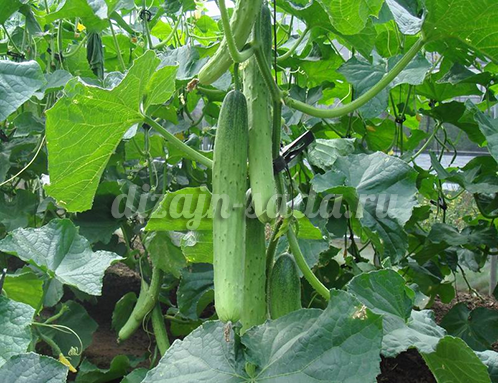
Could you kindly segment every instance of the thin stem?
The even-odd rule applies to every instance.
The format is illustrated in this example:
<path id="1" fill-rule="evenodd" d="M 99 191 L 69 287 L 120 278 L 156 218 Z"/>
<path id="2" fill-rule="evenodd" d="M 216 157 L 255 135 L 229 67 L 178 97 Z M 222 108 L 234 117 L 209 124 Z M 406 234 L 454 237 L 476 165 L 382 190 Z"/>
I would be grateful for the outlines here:
<path id="1" fill-rule="evenodd" d="M 346 105 L 332 109 L 322 109 L 311 106 L 303 102 L 294 99 L 287 95 L 283 98 L 286 105 L 290 107 L 312 116 L 322 118 L 337 118 L 348 114 L 356 110 L 367 103 L 376 96 L 390 84 L 413 59 L 422 48 L 424 46 L 425 40 L 421 37 L 395 66 L 392 70 L 388 73 L 372 88 L 357 99 Z"/>
<path id="2" fill-rule="evenodd" d="M 110 19 L 115 20 L 118 25 L 118 26 L 132 36 L 136 34 L 135 32 L 121 16 L 118 12 L 114 11 L 110 16 Z"/>
<path id="3" fill-rule="evenodd" d="M 327 300 L 330 300 L 330 292 L 324 284 L 314 275 L 312 271 L 309 267 L 299 246 L 297 238 L 292 227 L 289 227 L 287 234 L 288 239 L 291 251 L 299 268 L 303 274 L 306 279 L 315 290 L 323 297 Z"/>
<path id="4" fill-rule="evenodd" d="M 241 52 L 239 51 L 231 30 L 231 27 L 228 14 L 225 3 L 225 0 L 218 0 L 218 6 L 220 11 L 225 37 L 230 55 L 232 59 L 235 63 L 241 63 L 247 60 L 253 55 L 254 51 L 252 48 Z"/>
<path id="5" fill-rule="evenodd" d="M 279 88 L 272 76 L 270 68 L 266 58 L 262 50 L 259 46 L 255 46 L 254 51 L 255 57 L 262 76 L 270 91 L 272 98 L 275 102 L 282 100 L 282 93 Z"/>
<path id="6" fill-rule="evenodd" d="M 412 156 L 407 162 L 411 162 L 415 160 L 419 155 L 423 153 L 436 135 L 440 128 L 442 124 L 440 123 L 438 123 L 435 128 L 433 132 L 423 145 L 417 152 L 417 153 Z"/>
<path id="7" fill-rule="evenodd" d="M 126 70 L 126 66 L 122 56 L 118 41 L 112 23 L 111 19 L 109 19 L 109 24 L 115 47 L 118 59 L 118 61 L 123 72 L 127 71 Z"/>
<path id="8" fill-rule="evenodd" d="M 7 37 L 9 42 L 10 42 L 16 51 L 17 53 L 22 54 L 22 52 L 17 46 L 11 37 L 7 29 L 3 23 L 2 26 Z"/>
<path id="9" fill-rule="evenodd" d="M 175 33 L 178 28 L 179 24 L 181 20 L 181 16 L 180 16 L 174 25 L 171 32 L 170 33 L 166 38 L 155 46 L 154 49 L 160 49 L 166 46 L 175 35 Z"/>
<path id="10" fill-rule="evenodd" d="M 296 50 L 302 42 L 312 28 L 311 28 L 307 26 L 305 30 L 303 31 L 301 35 L 295 43 L 286 53 L 282 55 L 277 57 L 277 62 L 281 62 L 285 60 L 291 56 Z"/>
<path id="11" fill-rule="evenodd" d="M 211 169 L 212 169 L 213 165 L 213 161 L 190 147 L 176 137 L 154 120 L 148 116 L 144 116 L 144 121 L 148 124 L 164 137 L 172 146 L 188 155 L 192 159 L 202 164 Z"/>
<path id="12" fill-rule="evenodd" d="M 281 218 L 277 220 L 277 221 L 273 230 L 269 243 L 266 253 L 266 274 L 267 278 L 266 287 L 267 295 L 270 284 L 271 276 L 271 272 L 273 267 L 275 256 L 276 249 L 279 241 L 279 237 L 277 236 L 283 223 L 283 219 Z"/>

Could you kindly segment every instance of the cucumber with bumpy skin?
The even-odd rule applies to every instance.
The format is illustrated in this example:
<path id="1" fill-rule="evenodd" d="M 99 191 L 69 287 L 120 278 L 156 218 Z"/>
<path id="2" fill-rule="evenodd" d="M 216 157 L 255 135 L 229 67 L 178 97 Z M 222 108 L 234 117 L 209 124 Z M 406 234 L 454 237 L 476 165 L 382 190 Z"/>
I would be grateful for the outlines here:
<path id="1" fill-rule="evenodd" d="M 270 307 L 270 314 L 272 319 L 276 319 L 289 313 L 302 308 L 301 303 L 301 284 L 297 266 L 293 258 L 290 254 L 282 254 L 277 260 L 272 270 L 269 293 Z"/>
<path id="2" fill-rule="evenodd" d="M 251 327 L 264 323 L 267 318 L 266 289 L 266 254 L 265 225 L 261 223 L 258 219 L 246 217 L 246 249 L 244 279 L 243 308 L 240 319 L 243 326 L 240 333 L 243 333 Z"/>
<path id="3" fill-rule="evenodd" d="M 275 201 L 273 198 L 276 192 L 276 187 L 273 170 L 272 141 L 272 120 L 269 106 L 272 102 L 270 93 L 258 66 L 256 58 L 252 57 L 248 60 L 243 72 L 244 86 L 244 93 L 247 99 L 249 122 L 249 171 L 251 192 L 255 213 L 261 222 L 266 223 L 272 220 L 267 213 L 276 210 L 270 203 Z M 270 10 L 264 5 L 254 28 L 259 28 L 261 39 L 262 48 L 270 63 L 272 42 L 271 27 L 272 27 Z"/>
<path id="4" fill-rule="evenodd" d="M 261 8 L 262 0 L 238 0 L 233 14 L 230 23 L 233 36 L 238 49 L 241 50 L 246 43 Z M 199 73 L 198 77 L 201 84 L 210 85 L 219 78 L 229 69 L 233 62 L 230 56 L 226 39 L 223 39 L 216 53 L 204 66 Z"/>
<path id="5" fill-rule="evenodd" d="M 240 319 L 242 307 L 243 281 L 246 231 L 245 210 L 246 202 L 248 134 L 247 105 L 244 95 L 238 89 L 228 93 L 224 101 L 221 109 L 215 141 L 213 160 L 213 231 L 215 306 L 219 319 L 225 322 L 236 322 Z"/>

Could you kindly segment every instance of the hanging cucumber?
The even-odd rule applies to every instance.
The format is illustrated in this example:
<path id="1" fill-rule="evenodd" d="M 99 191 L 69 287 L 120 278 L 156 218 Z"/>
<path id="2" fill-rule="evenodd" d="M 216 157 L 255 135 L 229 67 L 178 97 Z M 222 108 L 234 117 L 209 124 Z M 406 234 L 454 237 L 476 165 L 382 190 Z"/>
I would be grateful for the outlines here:
<path id="1" fill-rule="evenodd" d="M 302 308 L 301 303 L 301 283 L 296 263 L 290 254 L 283 254 L 278 258 L 273 267 L 271 277 L 269 293 L 270 309 L 270 314 L 272 319 L 276 319 L 298 309 Z"/>
<path id="2" fill-rule="evenodd" d="M 163 272 L 155 266 L 153 269 L 150 286 L 142 279 L 141 289 L 139 297 L 135 306 L 128 320 L 118 333 L 118 342 L 127 340 L 139 328 L 142 323 L 144 318 L 152 311 L 156 304 L 163 278 Z"/>
<path id="3" fill-rule="evenodd" d="M 88 36 L 87 47 L 87 60 L 90 67 L 92 71 L 101 81 L 104 77 L 104 51 L 101 37 L 100 33 L 90 32 Z"/>
<path id="4" fill-rule="evenodd" d="M 249 173 L 252 199 L 255 212 L 259 220 L 265 224 L 275 217 L 269 217 L 269 213 L 277 211 L 274 206 L 270 206 L 271 201 L 275 205 L 276 187 L 273 170 L 272 143 L 272 121 L 270 109 L 271 102 L 271 96 L 257 64 L 256 58 L 252 57 L 248 61 L 243 72 L 244 80 L 244 93 L 247 99 L 248 106 L 249 134 Z M 254 28 L 259 28 L 259 32 L 254 34 L 260 36 L 263 51 L 268 58 L 268 63 L 271 62 L 272 35 L 271 12 L 265 4 Z"/>
<path id="5" fill-rule="evenodd" d="M 240 319 L 243 326 L 241 331 L 242 333 L 251 327 L 264 323 L 267 318 L 266 289 L 266 255 L 265 226 L 258 219 L 250 218 L 246 218 L 246 247 L 245 262 L 244 281 L 243 308 Z"/>
<path id="6" fill-rule="evenodd" d="M 247 167 L 248 135 L 247 104 L 244 96 L 238 89 L 228 93 L 224 101 L 221 109 L 215 141 L 213 160 L 213 231 L 215 306 L 219 319 L 225 322 L 236 322 L 240 319 L 242 307 L 243 281 L 246 227 L 245 214 L 245 199 L 247 179 Z"/>
<path id="7" fill-rule="evenodd" d="M 231 19 L 231 30 L 238 49 L 241 50 L 246 43 L 261 8 L 262 0 L 238 0 L 235 6 L 234 12 Z M 230 56 L 226 39 L 223 39 L 216 53 L 204 66 L 199 73 L 198 77 L 201 84 L 208 85 L 214 82 L 229 69 L 233 62 Z"/>

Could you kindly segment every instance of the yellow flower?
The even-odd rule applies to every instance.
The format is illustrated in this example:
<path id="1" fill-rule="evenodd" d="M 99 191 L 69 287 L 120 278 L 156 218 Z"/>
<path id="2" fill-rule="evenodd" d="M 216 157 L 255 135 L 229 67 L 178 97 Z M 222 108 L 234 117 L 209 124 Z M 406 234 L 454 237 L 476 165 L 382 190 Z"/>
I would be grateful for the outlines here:
<path id="1" fill-rule="evenodd" d="M 59 353 L 59 359 L 58 357 L 59 362 L 68 367 L 71 372 L 75 373 L 77 372 L 76 368 L 74 368 L 68 359 L 61 353 L 60 355 Z"/>

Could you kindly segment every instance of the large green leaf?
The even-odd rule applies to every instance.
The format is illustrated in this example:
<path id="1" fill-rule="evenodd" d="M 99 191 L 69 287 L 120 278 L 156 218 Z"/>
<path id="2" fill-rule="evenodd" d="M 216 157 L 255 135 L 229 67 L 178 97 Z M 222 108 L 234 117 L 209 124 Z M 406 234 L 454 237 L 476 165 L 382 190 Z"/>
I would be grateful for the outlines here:
<path id="1" fill-rule="evenodd" d="M 186 382 L 201 381 L 234 382 L 279 382 L 292 383 L 315 381 L 325 381 L 349 383 L 356 382 L 373 382 L 379 373 L 380 351 L 382 335 L 381 317 L 371 312 L 346 292 L 332 290 L 328 307 L 324 311 L 313 309 L 303 309 L 253 328 L 241 337 L 241 341 L 245 348 L 245 355 L 238 351 L 233 341 L 226 342 L 224 325 L 219 322 L 208 322 L 193 332 L 183 342 L 175 342 L 155 369 L 148 373 L 144 383 Z M 246 362 L 256 365 L 255 371 L 249 376 L 245 370 Z"/>
<path id="2" fill-rule="evenodd" d="M 317 139 L 310 147 L 308 151 L 308 159 L 311 164 L 325 170 L 330 170 L 338 157 L 350 155 L 354 150 L 354 139 Z"/>
<path id="3" fill-rule="evenodd" d="M 494 61 L 498 63 L 498 35 L 496 31 L 498 28 L 498 3 L 494 0 L 427 0 L 426 5 L 428 12 L 423 28 L 423 32 L 428 40 L 442 40 L 450 38 L 454 38 L 459 40 L 468 46 L 486 55 Z"/>
<path id="4" fill-rule="evenodd" d="M 318 192 L 326 192 L 343 195 L 348 202 L 363 226 L 380 237 L 382 241 L 384 255 L 390 257 L 393 261 L 397 261 L 404 255 L 407 248 L 407 235 L 402 228 L 411 216 L 412 209 L 417 203 L 415 197 L 417 190 L 415 185 L 416 173 L 409 165 L 398 159 L 379 152 L 371 155 L 361 154 L 338 158 L 335 163 L 335 169 L 321 175 L 316 176 L 312 181 L 313 189 Z M 375 241 L 375 236 L 370 237 Z"/>
<path id="5" fill-rule="evenodd" d="M 330 21 L 334 28 L 344 35 L 353 35 L 360 32 L 365 26 L 369 17 L 378 15 L 385 0 L 319 0 L 330 17 Z"/>
<path id="6" fill-rule="evenodd" d="M 103 0 L 63 0 L 58 6 L 56 11 L 45 16 L 45 23 L 51 23 L 60 19 L 66 19 L 78 17 L 82 19 L 83 24 L 91 31 L 99 31 L 104 29 L 108 26 L 107 17 L 107 3 Z"/>
<path id="7" fill-rule="evenodd" d="M 0 24 L 4 24 L 14 12 L 18 11 L 25 1 L 17 0 L 0 0 Z"/>
<path id="8" fill-rule="evenodd" d="M 176 247 L 173 243 L 169 232 L 153 232 L 146 240 L 145 246 L 154 265 L 156 267 L 164 271 L 171 274 L 175 277 L 179 279 L 181 270 L 186 266 L 186 260 L 180 248 Z"/>
<path id="9" fill-rule="evenodd" d="M 468 309 L 465 303 L 458 303 L 447 313 L 441 322 L 441 326 L 447 330 L 449 335 L 462 338 L 473 350 L 480 351 L 484 351 L 490 348 L 492 344 L 498 340 L 498 311 L 480 307 L 472 311 Z"/>
<path id="10" fill-rule="evenodd" d="M 66 96 L 60 99 L 47 113 L 46 131 L 49 160 L 50 185 L 46 187 L 47 192 L 57 200 L 61 206 L 70 211 L 77 212 L 88 210 L 92 205 L 92 201 L 101 176 L 110 157 L 117 147 L 125 132 L 134 124 L 144 120 L 140 110 L 141 104 L 146 96 L 155 103 L 166 102 L 171 96 L 171 84 L 167 88 L 165 78 L 171 79 L 169 70 L 161 70 L 155 73 L 160 61 L 151 50 L 137 59 L 121 83 L 111 90 L 86 85 L 81 82 L 71 81 L 66 87 Z M 153 90 L 155 84 L 160 84 L 168 90 Z M 146 93 L 152 91 L 151 95 Z"/>
<path id="11" fill-rule="evenodd" d="M 386 4 L 387 4 L 401 32 L 406 35 L 412 35 L 416 34 L 421 30 L 423 20 L 417 17 L 417 12 L 416 1 L 392 0 L 386 0 Z"/>
<path id="12" fill-rule="evenodd" d="M 68 368 L 58 361 L 52 358 L 33 353 L 15 355 L 0 368 L 0 383 L 62 383 L 66 382 L 68 372 Z"/>
<path id="13" fill-rule="evenodd" d="M 6 238 L 0 241 L 0 250 L 17 256 L 21 259 L 40 268 L 50 276 L 65 284 L 75 287 L 91 295 L 100 295 L 102 290 L 102 280 L 106 269 L 113 263 L 121 259 L 117 254 L 106 251 L 93 252 L 87 240 L 78 234 L 78 230 L 69 219 L 57 219 L 51 221 L 46 225 L 40 228 L 18 229 L 9 234 Z"/>
<path id="14" fill-rule="evenodd" d="M 476 353 L 482 362 L 487 366 L 488 370 L 492 383 L 498 383 L 498 353 L 494 351 L 488 350 L 487 351 L 481 352 L 476 352 Z"/>
<path id="15" fill-rule="evenodd" d="M 486 366 L 481 362 L 479 358 L 469 346 L 467 346 L 463 340 L 449 336 L 445 336 L 439 343 L 435 352 L 431 353 L 422 353 L 424 360 L 436 378 L 438 383 L 484 383 L 491 382 Z"/>
<path id="16" fill-rule="evenodd" d="M 488 150 L 495 160 L 498 160 L 498 119 L 491 118 L 488 114 L 480 112 L 475 106 L 473 109 L 476 113 L 474 117 L 479 126 L 480 131 L 484 136 L 486 138 Z"/>
<path id="17" fill-rule="evenodd" d="M 5 120 L 11 114 L 34 95 L 36 91 L 45 85 L 46 81 L 40 66 L 36 61 L 30 61 L 19 63 L 4 60 L 0 60 L 0 122 Z"/>
<path id="18" fill-rule="evenodd" d="M 26 352 L 31 341 L 31 332 L 30 327 L 36 310 L 30 306 L 23 303 L 17 302 L 0 295 L 0 366 L 2 366 L 8 359 L 17 354 Z M 0 379 L 2 373 L 0 369 Z"/>
<path id="19" fill-rule="evenodd" d="M 384 333 L 382 349 L 382 354 L 387 357 L 394 357 L 410 348 L 414 347 L 423 352 L 433 352 L 440 339 L 445 336 L 445 330 L 436 325 L 432 311 L 427 310 L 421 311 L 412 311 L 412 301 L 409 297 L 405 281 L 399 274 L 392 270 L 381 270 L 363 274 L 352 279 L 348 285 L 348 291 L 375 313 L 383 315 L 383 329 Z"/>
<path id="20" fill-rule="evenodd" d="M 213 267 L 209 264 L 195 264 L 188 268 L 184 269 L 178 289 L 177 295 L 179 312 L 186 317 L 194 320 L 198 319 L 198 305 L 202 297 L 214 290 L 213 273 Z"/>

